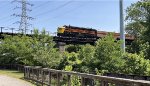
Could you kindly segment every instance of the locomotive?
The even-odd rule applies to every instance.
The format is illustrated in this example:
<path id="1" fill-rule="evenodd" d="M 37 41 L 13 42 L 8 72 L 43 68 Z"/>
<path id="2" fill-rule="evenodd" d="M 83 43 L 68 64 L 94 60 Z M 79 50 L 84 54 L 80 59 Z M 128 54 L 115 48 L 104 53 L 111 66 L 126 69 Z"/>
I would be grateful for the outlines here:
<path id="1" fill-rule="evenodd" d="M 70 26 L 65 25 L 61 27 L 58 27 L 57 31 L 57 33 L 58 31 L 57 36 L 62 37 L 72 37 L 85 38 L 97 38 L 97 30 L 89 28 L 78 27 L 72 26 L 68 25 Z"/>
<path id="2" fill-rule="evenodd" d="M 84 44 L 88 43 L 91 44 L 95 44 L 95 43 L 99 38 L 103 38 L 104 37 L 109 33 L 111 32 L 99 31 L 95 30 L 97 29 L 87 28 L 73 26 L 67 25 L 69 26 L 65 25 L 64 26 L 58 27 L 57 31 L 57 35 L 58 36 L 54 37 L 54 41 L 60 42 L 64 42 L 70 44 L 74 44 L 72 43 L 78 44 L 76 43 L 80 44 Z M 125 39 L 127 43 L 125 44 L 130 45 L 131 43 L 134 39 L 134 37 L 130 35 L 126 34 L 126 39 Z M 118 40 L 120 39 L 120 34 L 118 33 L 114 33 L 114 39 L 115 37 L 117 41 Z"/>

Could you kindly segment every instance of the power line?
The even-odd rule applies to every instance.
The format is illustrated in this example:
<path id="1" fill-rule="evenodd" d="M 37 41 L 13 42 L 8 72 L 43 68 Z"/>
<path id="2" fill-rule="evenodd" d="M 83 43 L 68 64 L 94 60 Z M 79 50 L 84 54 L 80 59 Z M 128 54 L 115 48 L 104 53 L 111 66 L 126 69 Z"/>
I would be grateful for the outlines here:
<path id="1" fill-rule="evenodd" d="M 33 7 L 33 9 L 37 9 L 38 8 L 44 6 L 46 5 L 44 4 L 49 4 L 49 2 L 54 2 L 52 1 L 47 1 L 45 2 L 40 4 L 40 5 Z M 36 10 L 34 10 L 34 11 L 35 11 Z"/>
<path id="2" fill-rule="evenodd" d="M 42 13 L 35 15 L 35 17 L 43 15 L 48 13 L 51 12 L 57 11 L 57 10 L 62 8 L 71 3 L 73 2 L 71 1 L 69 1 L 55 8 Z"/>
<path id="3" fill-rule="evenodd" d="M 82 4 L 74 8 L 69 10 L 62 13 L 60 13 L 64 15 L 57 15 L 51 18 L 45 20 L 45 21 L 52 19 L 59 18 L 57 17 L 63 16 L 70 13 L 76 11 L 74 10 L 80 9 L 88 4 Z M 43 20 L 43 21 L 44 21 L 44 20 Z"/>
<path id="4" fill-rule="evenodd" d="M 80 8 L 84 6 L 88 4 L 83 4 L 85 5 L 82 4 L 78 6 L 65 12 L 61 14 L 64 14 L 62 15 L 57 15 L 51 18 L 57 18 L 61 16 L 63 16 L 72 12 L 78 9 L 82 9 Z"/>

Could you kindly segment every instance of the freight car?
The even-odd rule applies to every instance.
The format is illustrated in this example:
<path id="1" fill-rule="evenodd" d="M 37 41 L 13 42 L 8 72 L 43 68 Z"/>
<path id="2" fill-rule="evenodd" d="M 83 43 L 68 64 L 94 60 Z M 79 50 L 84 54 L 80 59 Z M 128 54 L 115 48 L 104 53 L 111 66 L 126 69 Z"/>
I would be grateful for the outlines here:
<path id="1" fill-rule="evenodd" d="M 68 25 L 70 26 L 63 25 L 65 26 L 59 27 L 58 28 L 57 33 L 58 31 L 57 36 L 62 37 L 72 37 L 85 38 L 97 38 L 97 30 L 89 28 L 85 28 L 72 26 Z"/>

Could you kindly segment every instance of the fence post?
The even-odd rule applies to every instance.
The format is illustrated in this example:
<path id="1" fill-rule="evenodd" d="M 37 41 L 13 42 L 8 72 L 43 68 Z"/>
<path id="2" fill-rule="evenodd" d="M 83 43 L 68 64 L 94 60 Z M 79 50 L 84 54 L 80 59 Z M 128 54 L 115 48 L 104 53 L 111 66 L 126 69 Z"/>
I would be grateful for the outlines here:
<path id="1" fill-rule="evenodd" d="M 29 67 L 28 70 L 28 77 L 31 78 L 31 74 L 30 76 L 31 72 L 31 67 Z"/>
<path id="2" fill-rule="evenodd" d="M 109 86 L 107 82 L 105 81 L 101 81 L 100 86 Z"/>
<path id="3" fill-rule="evenodd" d="M 37 79 L 36 77 L 37 81 L 36 83 L 37 85 L 38 86 L 39 76 L 40 71 L 42 67 L 40 66 L 36 66 L 35 71 L 36 69 L 36 75 Z"/>
<path id="4" fill-rule="evenodd" d="M 48 71 L 49 73 L 48 74 L 49 78 L 48 79 L 48 86 L 51 86 L 51 73 L 49 69 Z"/>
<path id="5" fill-rule="evenodd" d="M 60 73 L 57 73 L 57 86 L 60 86 Z"/>
<path id="6" fill-rule="evenodd" d="M 26 76 L 26 67 L 24 65 L 24 79 Z"/>
<path id="7" fill-rule="evenodd" d="M 30 70 L 31 68 L 30 73 L 30 78 L 33 79 L 34 79 L 33 70 L 34 67 L 32 65 L 31 67 Z"/>
<path id="8" fill-rule="evenodd" d="M 42 86 L 44 85 L 44 70 L 42 68 Z"/>
<path id="9" fill-rule="evenodd" d="M 67 75 L 68 79 L 67 77 L 68 82 L 68 86 L 71 86 L 71 75 Z"/>
<path id="10" fill-rule="evenodd" d="M 83 77 L 81 77 L 81 86 L 85 86 L 85 78 Z"/>

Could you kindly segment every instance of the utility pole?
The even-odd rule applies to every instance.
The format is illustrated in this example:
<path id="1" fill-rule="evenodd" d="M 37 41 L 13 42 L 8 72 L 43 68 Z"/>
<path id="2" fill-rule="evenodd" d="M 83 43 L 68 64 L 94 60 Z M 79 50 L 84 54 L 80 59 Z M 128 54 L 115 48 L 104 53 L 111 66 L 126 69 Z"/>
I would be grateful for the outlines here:
<path id="1" fill-rule="evenodd" d="M 35 18 L 30 17 L 27 15 L 27 11 L 33 11 L 27 8 L 28 4 L 29 6 L 33 6 L 33 4 L 28 3 L 27 0 L 15 0 L 12 2 L 16 2 L 21 3 L 21 7 L 17 7 L 13 9 L 20 8 L 22 9 L 22 13 L 20 14 L 15 14 L 14 12 L 13 16 L 20 17 L 21 17 L 21 21 L 19 21 L 15 22 L 20 24 L 19 27 L 19 31 L 20 31 L 24 34 L 26 34 L 28 26 L 32 25 L 28 23 L 27 20 L 32 20 Z"/>
<path id="2" fill-rule="evenodd" d="M 10 28 L 12 32 L 13 35 L 14 32 L 13 31 L 16 29 L 14 28 Z"/>
<path id="3" fill-rule="evenodd" d="M 125 33 L 124 27 L 124 23 L 123 10 L 123 0 L 119 0 L 120 14 L 120 40 L 124 41 L 123 42 L 121 45 L 121 47 L 123 51 L 124 53 L 125 51 L 125 35 L 124 31 Z"/>
<path id="4" fill-rule="evenodd" d="M 4 28 L 5 27 L 0 27 L 1 29 L 1 34 L 2 32 L 2 31 Z"/>

